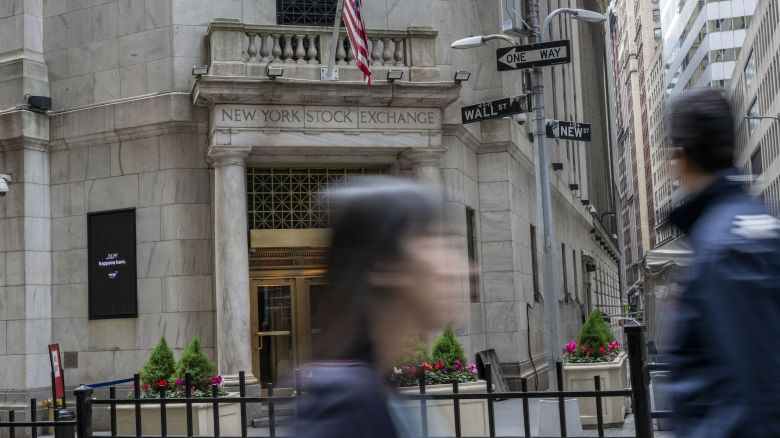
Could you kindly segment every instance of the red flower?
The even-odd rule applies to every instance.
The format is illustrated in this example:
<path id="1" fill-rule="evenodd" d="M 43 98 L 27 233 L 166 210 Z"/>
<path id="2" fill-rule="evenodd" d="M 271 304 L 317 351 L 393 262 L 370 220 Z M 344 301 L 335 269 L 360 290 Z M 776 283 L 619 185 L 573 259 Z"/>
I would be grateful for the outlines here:
<path id="1" fill-rule="evenodd" d="M 444 366 L 443 361 L 440 360 L 435 366 L 436 371 L 437 370 L 441 370 L 443 367 Z"/>
<path id="2" fill-rule="evenodd" d="M 583 352 L 586 352 L 587 351 L 587 347 L 583 345 L 581 348 L 582 353 Z"/>
<path id="3" fill-rule="evenodd" d="M 434 368 L 431 365 L 426 362 L 424 362 L 420 365 L 425 369 L 427 370 L 431 370 Z"/>
<path id="4" fill-rule="evenodd" d="M 147 383 L 143 383 L 142 387 L 143 387 L 144 390 L 148 390 L 149 388 L 149 384 Z"/>
<path id="5" fill-rule="evenodd" d="M 589 354 L 593 354 L 593 351 L 595 351 L 591 348 L 588 349 Z"/>
<path id="6" fill-rule="evenodd" d="M 603 346 L 599 348 L 599 353 L 601 354 L 605 354 L 606 352 L 606 351 Z"/>
<path id="7" fill-rule="evenodd" d="M 167 388 L 168 384 L 166 380 L 164 379 L 160 379 L 157 383 L 157 387 L 160 388 Z"/>

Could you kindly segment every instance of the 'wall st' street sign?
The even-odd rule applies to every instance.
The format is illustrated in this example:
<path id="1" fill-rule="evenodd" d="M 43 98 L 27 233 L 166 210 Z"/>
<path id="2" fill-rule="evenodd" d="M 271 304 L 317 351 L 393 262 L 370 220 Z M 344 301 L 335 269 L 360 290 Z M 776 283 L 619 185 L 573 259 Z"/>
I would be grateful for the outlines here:
<path id="1" fill-rule="evenodd" d="M 498 71 L 507 71 L 570 63 L 570 44 L 569 40 L 554 41 L 520 46 L 506 47 L 497 49 L 497 65 Z"/>
<path id="2" fill-rule="evenodd" d="M 499 118 L 530 111 L 530 95 L 523 95 L 509 98 L 504 98 L 492 101 L 479 103 L 474 105 L 466 106 L 461 108 L 462 116 L 462 123 L 467 124 L 495 118 Z"/>
<path id="3" fill-rule="evenodd" d="M 546 127 L 546 138 L 557 138 L 565 140 L 586 141 L 591 141 L 591 125 L 592 124 L 552 120 L 547 120 Z"/>

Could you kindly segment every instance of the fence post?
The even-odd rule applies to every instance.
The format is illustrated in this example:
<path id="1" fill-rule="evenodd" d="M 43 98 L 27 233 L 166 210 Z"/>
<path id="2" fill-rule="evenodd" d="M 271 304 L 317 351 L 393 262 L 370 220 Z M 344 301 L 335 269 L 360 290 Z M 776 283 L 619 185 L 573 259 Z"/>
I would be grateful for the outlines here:
<path id="1" fill-rule="evenodd" d="M 633 323 L 625 326 L 624 331 L 626 336 L 633 405 L 637 438 L 653 438 L 653 432 L 652 421 L 650 411 L 650 404 L 648 388 L 649 380 L 648 371 L 646 365 L 646 355 L 644 337 L 645 326 Z"/>
<path id="2" fill-rule="evenodd" d="M 92 397 L 93 393 L 93 389 L 89 386 L 81 385 L 74 390 L 75 400 L 76 398 L 77 420 L 77 434 L 78 438 L 91 438 L 92 432 L 92 407 L 89 401 Z"/>

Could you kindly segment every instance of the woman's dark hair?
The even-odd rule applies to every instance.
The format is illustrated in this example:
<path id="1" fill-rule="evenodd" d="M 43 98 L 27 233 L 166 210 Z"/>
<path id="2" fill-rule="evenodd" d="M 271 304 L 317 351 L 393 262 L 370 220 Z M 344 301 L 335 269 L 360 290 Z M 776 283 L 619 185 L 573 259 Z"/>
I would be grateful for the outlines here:
<path id="1" fill-rule="evenodd" d="M 686 92 L 675 100 L 669 113 L 669 119 L 671 146 L 682 148 L 690 160 L 694 162 L 705 172 L 716 172 L 733 166 L 735 145 L 734 121 L 729 102 L 722 90 L 711 88 L 701 88 Z"/>
<path id="2" fill-rule="evenodd" d="M 404 258 L 402 244 L 408 238 L 432 235 L 440 218 L 440 205 L 434 190 L 413 181 L 392 177 L 358 177 L 349 186 L 330 192 L 331 208 L 335 209 L 332 235 L 327 264 L 327 286 L 319 297 L 315 317 L 323 329 L 316 344 L 312 346 L 314 360 L 341 360 L 374 362 L 374 358 L 370 336 L 370 323 L 383 302 L 392 298 L 387 290 L 378 291 L 370 285 L 369 275 L 385 264 L 400 261 Z"/>

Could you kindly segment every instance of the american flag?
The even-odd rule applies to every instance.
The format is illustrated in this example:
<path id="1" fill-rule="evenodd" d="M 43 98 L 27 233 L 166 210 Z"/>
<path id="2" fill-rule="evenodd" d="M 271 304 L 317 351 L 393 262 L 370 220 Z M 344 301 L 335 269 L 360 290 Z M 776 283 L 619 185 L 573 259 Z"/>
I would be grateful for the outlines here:
<path id="1" fill-rule="evenodd" d="M 371 76 L 370 61 L 368 53 L 368 41 L 366 35 L 366 31 L 363 20 L 361 8 L 362 4 L 362 0 L 345 0 L 345 2 L 342 14 L 344 23 L 347 30 L 358 69 L 363 73 L 364 82 L 369 85 L 371 84 Z"/>

